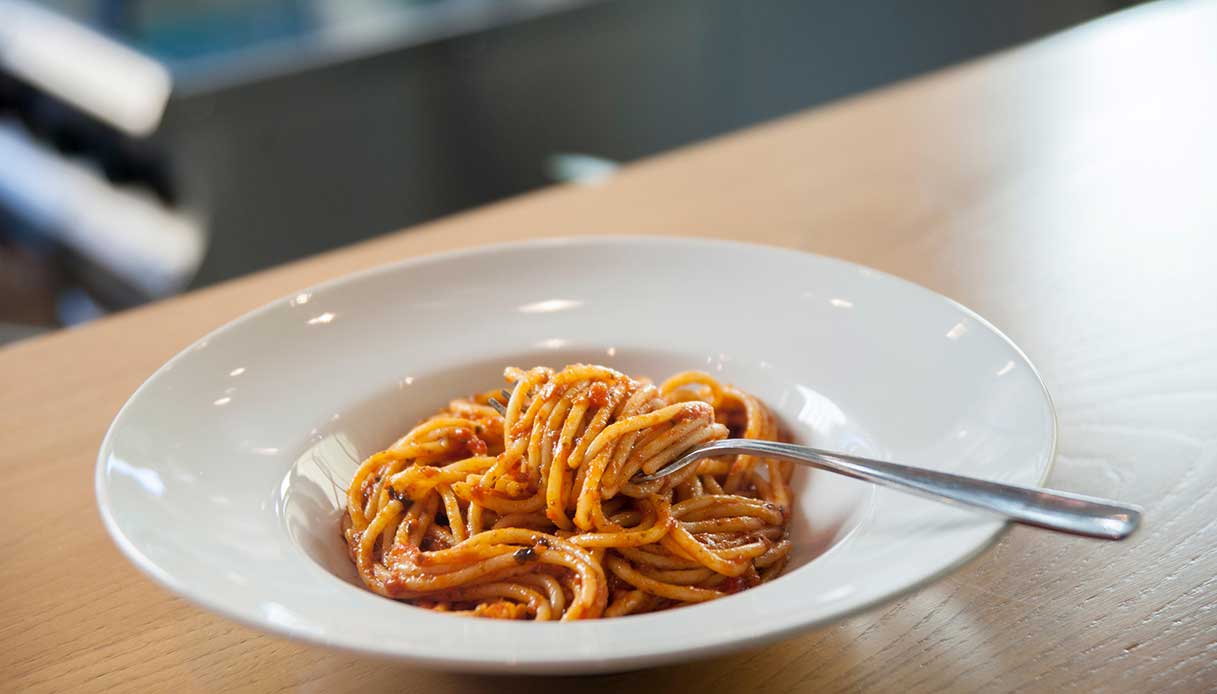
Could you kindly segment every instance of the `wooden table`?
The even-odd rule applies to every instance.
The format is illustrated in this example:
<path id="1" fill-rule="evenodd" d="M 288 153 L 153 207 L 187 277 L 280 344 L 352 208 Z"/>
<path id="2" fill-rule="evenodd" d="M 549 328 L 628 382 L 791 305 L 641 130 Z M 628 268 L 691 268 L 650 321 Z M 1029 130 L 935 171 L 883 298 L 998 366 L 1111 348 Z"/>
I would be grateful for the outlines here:
<path id="1" fill-rule="evenodd" d="M 550 189 L 4 349 L 0 354 L 0 586 L 0 690 L 79 691 L 291 690 L 532 691 L 538 680 L 433 673 L 326 651 L 267 636 L 202 611 L 154 586 L 121 557 L 102 530 L 93 498 L 93 465 L 100 439 L 119 406 L 156 367 L 200 335 L 245 311 L 302 287 L 366 267 L 424 253 L 524 237 L 628 232 L 697 235 L 750 240 L 838 256 L 903 276 L 961 301 L 991 319 L 1023 346 L 1042 371 L 1060 411 L 1060 451 L 1050 483 L 1057 488 L 1125 499 L 1147 507 L 1147 524 L 1133 540 L 1119 545 L 1018 529 L 965 569 L 904 599 L 775 646 L 701 663 L 552 683 L 584 691 L 836 690 L 1217 691 L 1217 2 L 1148 5 L 1010 52 L 635 165 L 601 186 Z"/>

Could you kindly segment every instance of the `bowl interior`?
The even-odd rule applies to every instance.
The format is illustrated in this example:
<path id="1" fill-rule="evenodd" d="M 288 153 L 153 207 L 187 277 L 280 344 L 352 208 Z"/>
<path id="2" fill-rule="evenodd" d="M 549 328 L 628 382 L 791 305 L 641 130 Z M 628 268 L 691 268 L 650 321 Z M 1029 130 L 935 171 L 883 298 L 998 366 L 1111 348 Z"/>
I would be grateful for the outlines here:
<path id="1" fill-rule="evenodd" d="M 319 423 L 305 443 L 280 484 L 277 505 L 288 534 L 299 549 L 326 571 L 350 584 L 363 588 L 339 531 L 341 516 L 345 513 L 349 483 L 362 460 L 392 443 L 414 424 L 454 398 L 502 386 L 505 365 L 561 367 L 576 362 L 603 364 L 635 376 L 647 376 L 657 381 L 680 371 L 692 369 L 721 372 L 727 365 L 720 355 L 637 349 L 606 349 L 536 350 L 473 363 L 464 363 L 415 375 Z M 792 479 L 796 507 L 791 526 L 792 554 L 782 579 L 846 539 L 873 502 L 874 490 L 869 485 L 818 470 L 798 467 Z M 786 380 L 773 369 L 731 365 L 732 384 L 760 396 L 774 411 L 792 441 L 872 456 L 878 452 L 855 423 L 816 431 L 822 409 L 836 406 L 807 386 Z"/>

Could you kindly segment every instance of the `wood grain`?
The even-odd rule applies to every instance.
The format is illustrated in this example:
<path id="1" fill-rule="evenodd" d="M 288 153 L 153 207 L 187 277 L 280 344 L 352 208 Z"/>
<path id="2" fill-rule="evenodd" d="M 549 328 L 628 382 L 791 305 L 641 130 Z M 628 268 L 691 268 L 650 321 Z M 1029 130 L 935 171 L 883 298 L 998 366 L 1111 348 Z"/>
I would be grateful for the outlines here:
<path id="1" fill-rule="evenodd" d="M 601 186 L 551 189 L 0 350 L 0 557 L 0 689 L 30 691 L 531 691 L 539 680 L 441 674 L 330 652 L 266 636 L 200 610 L 154 586 L 118 555 L 100 525 L 92 494 L 94 453 L 113 414 L 145 377 L 187 343 L 243 312 L 302 287 L 368 266 L 429 252 L 526 237 L 610 233 L 659 233 L 743 239 L 838 256 L 906 277 L 972 306 L 1009 333 L 1039 365 L 1060 410 L 1060 453 L 1050 483 L 1058 488 L 1125 499 L 1147 507 L 1146 527 L 1131 541 L 1116 545 L 1015 528 L 995 549 L 956 574 L 895 603 L 761 650 L 658 670 L 543 683 L 587 691 L 1024 691 L 1217 691 L 1217 140 L 1217 3 L 1205 1 L 1147 5 L 1013 51 L 635 165 Z"/>

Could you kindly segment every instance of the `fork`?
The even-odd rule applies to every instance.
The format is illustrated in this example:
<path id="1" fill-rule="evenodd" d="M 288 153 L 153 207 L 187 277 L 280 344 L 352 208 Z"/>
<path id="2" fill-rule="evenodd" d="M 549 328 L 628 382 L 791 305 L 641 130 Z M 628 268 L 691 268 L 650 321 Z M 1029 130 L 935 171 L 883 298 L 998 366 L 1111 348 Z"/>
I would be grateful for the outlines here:
<path id="1" fill-rule="evenodd" d="M 1041 488 L 995 482 L 967 476 L 872 459 L 794 444 L 748 439 L 724 439 L 697 447 L 651 474 L 636 474 L 630 481 L 641 483 L 662 479 L 706 458 L 743 454 L 792 462 L 817 468 L 946 503 L 979 509 L 1003 516 L 1016 523 L 1075 535 L 1120 541 L 1131 535 L 1139 526 L 1143 511 L 1139 506 L 1083 495 Z M 492 397 L 490 405 L 502 413 L 506 408 Z M 501 394 L 508 399 L 512 394 L 504 389 Z"/>

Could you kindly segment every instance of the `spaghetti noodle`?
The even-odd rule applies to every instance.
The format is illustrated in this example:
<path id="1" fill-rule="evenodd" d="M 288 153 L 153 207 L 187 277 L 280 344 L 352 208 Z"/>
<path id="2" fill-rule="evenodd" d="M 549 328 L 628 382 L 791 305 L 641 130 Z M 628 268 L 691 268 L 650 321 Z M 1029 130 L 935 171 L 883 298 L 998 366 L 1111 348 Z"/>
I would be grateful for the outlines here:
<path id="1" fill-rule="evenodd" d="M 454 402 L 363 463 L 351 483 L 342 531 L 361 579 L 376 593 L 435 610 L 486 617 L 549 620 L 569 620 L 619 616 L 710 600 L 766 582 L 781 573 L 789 554 L 790 464 L 743 455 L 704 460 L 668 477 L 641 484 L 631 480 L 639 472 L 652 473 L 691 448 L 729 436 L 777 440 L 778 423 L 758 399 L 700 372 L 683 372 L 656 386 L 602 366 L 578 364 L 560 370 L 507 368 L 505 377 L 514 387 L 503 414 L 490 405 L 494 392 Z"/>

